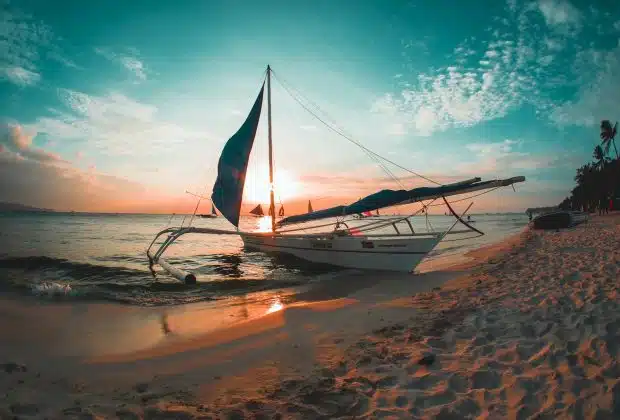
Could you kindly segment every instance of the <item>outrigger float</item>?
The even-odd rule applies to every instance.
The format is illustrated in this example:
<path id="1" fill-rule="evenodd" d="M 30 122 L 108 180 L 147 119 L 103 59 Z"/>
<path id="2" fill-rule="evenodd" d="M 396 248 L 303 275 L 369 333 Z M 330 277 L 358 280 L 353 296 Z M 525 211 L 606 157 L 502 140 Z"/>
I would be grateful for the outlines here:
<path id="1" fill-rule="evenodd" d="M 485 181 L 475 178 L 455 183 L 443 185 L 424 177 L 438 186 L 396 190 L 385 189 L 350 204 L 314 211 L 309 203 L 307 213 L 286 217 L 276 221 L 273 183 L 274 175 L 271 112 L 271 87 L 272 69 L 268 66 L 266 72 L 266 78 L 244 123 L 225 145 L 219 158 L 217 178 L 210 198 L 220 212 L 237 230 L 229 230 L 190 226 L 170 227 L 159 232 L 148 247 L 147 254 L 152 272 L 154 265 L 158 264 L 172 276 L 187 283 L 196 283 L 195 275 L 187 271 L 174 267 L 163 258 L 164 251 L 180 237 L 187 234 L 240 235 L 246 249 L 288 254 L 313 262 L 329 264 L 348 268 L 410 272 L 449 234 L 475 233 L 475 237 L 485 234 L 461 218 L 472 207 L 472 202 L 460 216 L 455 212 L 446 197 L 506 187 L 526 180 L 523 176 Z M 247 168 L 261 114 L 265 84 L 267 88 L 267 107 L 270 201 L 268 215 L 271 219 L 271 230 L 267 232 L 244 232 L 239 229 L 240 212 Z M 409 218 L 427 210 L 426 199 L 432 202 L 440 198 L 456 220 L 448 230 L 441 232 L 415 232 Z M 368 223 L 358 226 L 350 226 L 346 223 L 357 215 L 389 207 L 421 202 L 423 208 L 406 216 L 376 218 Z M 355 142 L 360 147 L 374 156 L 393 163 Z M 159 245 L 156 251 L 151 250 L 158 240 L 165 235 L 165 239 Z M 457 223 L 464 225 L 467 229 L 453 230 Z M 328 223 L 312 224 L 312 222 L 332 219 Z M 386 233 L 384 228 L 392 228 L 393 232 Z M 305 233 L 320 228 L 318 233 Z"/>

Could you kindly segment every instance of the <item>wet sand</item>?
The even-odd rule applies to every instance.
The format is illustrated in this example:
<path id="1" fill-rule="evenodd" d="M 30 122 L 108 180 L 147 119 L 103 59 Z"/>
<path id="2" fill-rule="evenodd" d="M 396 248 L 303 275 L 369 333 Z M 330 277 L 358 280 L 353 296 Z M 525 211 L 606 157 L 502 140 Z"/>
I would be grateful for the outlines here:
<path id="1" fill-rule="evenodd" d="M 0 418 L 18 416 L 37 418 L 272 418 L 424 418 L 526 418 L 537 414 L 545 418 L 572 418 L 580 413 L 591 418 L 615 418 L 620 401 L 617 331 L 620 327 L 617 285 L 620 262 L 620 216 L 594 217 L 588 224 L 562 232 L 527 232 L 471 254 L 473 261 L 453 268 L 415 275 L 361 273 L 313 287 L 294 304 L 240 305 L 222 313 L 205 304 L 193 304 L 167 310 L 92 303 L 41 303 L 32 299 L 3 299 L 0 309 L 0 327 L 6 339 L 0 349 Z"/>

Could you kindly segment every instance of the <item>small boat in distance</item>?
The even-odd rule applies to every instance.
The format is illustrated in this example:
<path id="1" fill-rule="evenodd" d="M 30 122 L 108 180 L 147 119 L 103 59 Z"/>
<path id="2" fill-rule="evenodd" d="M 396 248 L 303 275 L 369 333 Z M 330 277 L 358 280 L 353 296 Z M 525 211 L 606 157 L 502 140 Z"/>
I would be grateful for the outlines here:
<path id="1" fill-rule="evenodd" d="M 253 216 L 258 217 L 263 217 L 266 215 L 265 214 L 260 203 L 257 206 L 252 209 L 249 213 Z M 281 205 L 278 211 L 278 217 L 284 217 L 285 214 L 283 205 Z M 268 212 L 268 216 L 272 216 L 272 213 L 270 209 Z"/>
<path id="2" fill-rule="evenodd" d="M 261 204 L 259 204 L 249 212 L 252 215 L 256 217 L 263 217 L 264 215 L 264 213 Z"/>
<path id="3" fill-rule="evenodd" d="M 218 216 L 214 204 L 212 203 L 211 209 L 211 213 L 209 214 L 199 214 L 198 216 L 202 218 L 217 218 Z"/>

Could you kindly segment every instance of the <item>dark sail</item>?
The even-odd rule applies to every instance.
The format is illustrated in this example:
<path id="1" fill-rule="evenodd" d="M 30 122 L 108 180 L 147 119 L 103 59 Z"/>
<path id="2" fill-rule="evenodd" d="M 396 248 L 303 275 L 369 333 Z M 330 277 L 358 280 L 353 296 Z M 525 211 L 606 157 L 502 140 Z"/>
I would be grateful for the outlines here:
<path id="1" fill-rule="evenodd" d="M 228 141 L 222 151 L 218 164 L 218 175 L 214 185 L 211 199 L 224 217 L 235 226 L 238 227 L 243 192 L 247 168 L 249 159 L 260 118 L 263 96 L 264 84 L 250 112 L 242 126 Z"/>
<path id="2" fill-rule="evenodd" d="M 252 214 L 258 216 L 262 216 L 264 215 L 262 207 L 259 203 L 258 205 L 249 212 Z"/>

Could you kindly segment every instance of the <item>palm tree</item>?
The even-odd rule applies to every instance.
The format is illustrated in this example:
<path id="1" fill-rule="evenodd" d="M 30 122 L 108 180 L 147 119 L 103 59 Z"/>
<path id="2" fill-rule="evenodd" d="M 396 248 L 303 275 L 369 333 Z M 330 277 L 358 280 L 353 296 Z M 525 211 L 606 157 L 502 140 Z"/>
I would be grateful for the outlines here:
<path id="1" fill-rule="evenodd" d="M 615 143 L 615 136 L 617 132 L 617 122 L 613 127 L 609 120 L 602 120 L 600 137 L 602 142 L 594 148 L 592 156 L 593 162 L 587 163 L 576 170 L 574 179 L 577 185 L 572 190 L 569 196 L 561 204 L 562 208 L 582 209 L 586 211 L 591 211 L 611 196 L 613 200 L 620 195 L 620 158 Z M 608 155 L 612 144 L 616 155 L 615 159 Z M 620 207 L 620 204 L 614 204 L 614 208 Z"/>
<path id="2" fill-rule="evenodd" d="M 597 145 L 594 150 L 593 153 L 593 160 L 594 158 L 593 168 L 601 171 L 605 169 L 607 165 L 611 160 L 611 159 L 606 156 L 604 152 L 602 147 L 599 145 Z"/>
<path id="3" fill-rule="evenodd" d="M 602 143 L 605 148 L 605 153 L 608 154 L 611 145 L 613 144 L 616 156 L 616 158 L 619 158 L 618 151 L 615 144 L 615 137 L 617 130 L 617 125 L 618 125 L 617 121 L 613 128 L 609 120 L 602 120 L 600 128 L 601 130 L 600 136 Z"/>

